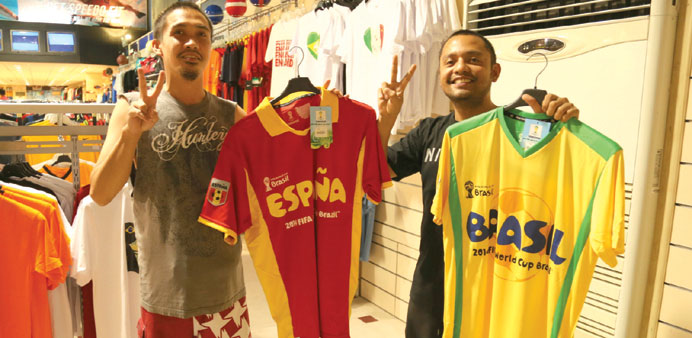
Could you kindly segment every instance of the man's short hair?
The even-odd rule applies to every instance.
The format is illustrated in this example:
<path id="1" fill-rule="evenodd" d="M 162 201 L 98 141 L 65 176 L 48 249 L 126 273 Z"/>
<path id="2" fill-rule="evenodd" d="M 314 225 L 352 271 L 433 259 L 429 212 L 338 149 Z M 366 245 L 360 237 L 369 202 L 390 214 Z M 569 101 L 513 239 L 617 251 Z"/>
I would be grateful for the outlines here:
<path id="1" fill-rule="evenodd" d="M 489 52 L 491 57 L 491 65 L 496 64 L 496 55 L 495 50 L 492 44 L 486 37 L 479 33 L 471 30 L 466 29 L 462 29 L 456 31 L 449 36 L 443 43 L 438 58 L 442 56 L 442 52 L 447 42 L 456 36 L 464 35 L 468 35 L 475 36 L 481 39 L 484 43 L 486 48 Z"/>
<path id="2" fill-rule="evenodd" d="M 0 88 L 0 96 L 4 96 L 6 95 L 6 91 L 4 89 Z"/>
<path id="3" fill-rule="evenodd" d="M 183 1 L 175 2 L 161 12 L 155 21 L 154 26 L 154 38 L 158 40 L 162 39 L 163 32 L 165 28 L 167 17 L 170 13 L 179 8 L 188 9 L 196 11 L 203 15 L 209 27 L 210 31 L 210 37 L 213 36 L 213 26 L 210 20 L 207 15 L 203 12 L 199 6 L 193 2 Z"/>

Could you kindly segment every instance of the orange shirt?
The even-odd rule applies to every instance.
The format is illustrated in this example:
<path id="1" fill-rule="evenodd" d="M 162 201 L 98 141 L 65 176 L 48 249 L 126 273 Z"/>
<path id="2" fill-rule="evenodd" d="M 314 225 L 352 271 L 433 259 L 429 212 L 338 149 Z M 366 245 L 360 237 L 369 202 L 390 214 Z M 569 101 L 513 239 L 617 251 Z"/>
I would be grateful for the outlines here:
<path id="1" fill-rule="evenodd" d="M 48 272 L 48 289 L 52 290 L 60 284 L 64 282 L 72 262 L 69 246 L 70 240 L 65 231 L 65 225 L 60 214 L 60 208 L 58 203 L 55 199 L 39 193 L 33 193 L 7 186 L 2 186 L 5 191 L 5 196 L 13 200 L 29 207 L 39 212 L 46 218 L 48 227 L 46 232 L 47 240 L 51 241 L 51 247 L 55 249 L 55 253 L 50 254 L 54 257 L 58 258 L 60 262 L 60 268 Z"/>
<path id="2" fill-rule="evenodd" d="M 219 78 L 219 72 L 221 68 L 222 58 L 220 53 L 213 48 L 210 55 L 210 59 L 208 67 L 205 70 L 203 75 L 204 87 L 207 91 L 214 95 L 217 95 L 217 89 Z"/>
<path id="3" fill-rule="evenodd" d="M 73 182 L 73 173 L 70 167 L 61 167 L 49 165 L 45 165 L 37 171 L 47 174 L 72 182 Z M 93 165 L 87 162 L 80 161 L 80 170 L 79 174 L 80 178 L 80 188 L 90 184 L 90 175 L 93 169 Z"/>
<path id="4" fill-rule="evenodd" d="M 54 256 L 55 249 L 51 247 L 51 242 L 47 234 L 48 226 L 47 220 L 39 211 L 10 199 L 3 194 L 0 198 L 0 214 L 3 218 L 3 226 L 0 226 L 0 237 L 2 241 L 0 248 L 0 257 L 5 257 L 3 268 L 4 276 L 0 280 L 0 297 L 3 301 L 0 311 L 0 337 L 52 337 L 51 323 L 46 284 L 46 279 L 50 272 L 56 269 L 60 269 L 61 264 L 60 259 Z M 44 286 L 42 289 L 35 286 L 42 282 Z"/>

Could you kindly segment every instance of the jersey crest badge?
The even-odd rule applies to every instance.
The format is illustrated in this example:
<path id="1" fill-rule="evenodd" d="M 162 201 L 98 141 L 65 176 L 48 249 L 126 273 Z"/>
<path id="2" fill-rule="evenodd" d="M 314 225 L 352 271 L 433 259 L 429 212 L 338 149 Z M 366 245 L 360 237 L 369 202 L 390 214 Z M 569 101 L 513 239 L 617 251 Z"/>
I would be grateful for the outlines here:
<path id="1" fill-rule="evenodd" d="M 230 187 L 230 183 L 226 181 L 221 180 L 214 178 L 212 178 L 208 192 L 207 197 L 208 202 L 214 206 L 220 206 L 226 203 L 229 189 Z"/>

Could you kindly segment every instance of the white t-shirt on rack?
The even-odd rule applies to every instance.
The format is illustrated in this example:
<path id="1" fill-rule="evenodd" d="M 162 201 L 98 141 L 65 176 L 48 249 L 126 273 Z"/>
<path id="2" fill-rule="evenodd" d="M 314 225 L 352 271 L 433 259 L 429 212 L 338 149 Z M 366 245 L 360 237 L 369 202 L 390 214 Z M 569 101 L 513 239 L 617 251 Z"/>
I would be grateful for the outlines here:
<path id="1" fill-rule="evenodd" d="M 279 96 L 286 86 L 289 80 L 295 76 L 295 71 L 294 56 L 289 54 L 290 49 L 297 25 L 297 19 L 281 20 L 274 25 L 270 34 L 269 40 L 265 57 L 265 62 L 272 62 L 272 70 L 270 96 L 275 97 Z"/>
<path id="2" fill-rule="evenodd" d="M 329 56 L 324 54 L 320 46 L 322 38 L 328 35 L 328 30 L 332 16 L 328 11 L 320 10 L 319 12 L 311 11 L 299 18 L 297 26 L 291 47 L 299 46 L 303 53 L 294 49 L 292 53 L 299 64 L 299 75 L 302 77 L 308 77 L 314 86 L 320 86 L 331 76 L 331 72 L 333 61 Z"/>
<path id="3" fill-rule="evenodd" d="M 138 251 L 134 230 L 134 215 L 132 207 L 132 188 L 129 182 L 107 206 L 99 206 L 89 197 L 84 198 L 80 204 L 73 224 L 74 236 L 71 245 L 73 259 L 72 276 L 82 286 L 93 280 L 93 298 L 96 333 L 99 338 L 110 338 L 137 337 L 137 322 L 140 316 L 140 297 L 139 270 L 136 257 Z"/>
<path id="4" fill-rule="evenodd" d="M 391 0 L 389 1 L 376 1 L 362 2 L 351 14 L 346 26 L 341 44 L 338 47 L 336 53 L 346 65 L 347 81 L 346 79 L 347 92 L 351 98 L 362 102 L 377 110 L 377 91 L 383 81 L 390 81 L 392 56 L 400 54 L 404 50 L 406 42 L 406 16 L 404 3 L 399 0 Z"/>
<path id="5" fill-rule="evenodd" d="M 329 69 L 329 74 L 327 78 L 331 80 L 330 88 L 334 88 L 344 92 L 343 79 L 343 64 L 336 52 L 345 30 L 347 20 L 350 17 L 351 11 L 348 7 L 338 5 L 334 5 L 326 10 L 330 15 L 329 25 L 322 37 L 320 43 L 320 48 L 323 54 L 327 55 L 330 59 L 328 67 Z"/>

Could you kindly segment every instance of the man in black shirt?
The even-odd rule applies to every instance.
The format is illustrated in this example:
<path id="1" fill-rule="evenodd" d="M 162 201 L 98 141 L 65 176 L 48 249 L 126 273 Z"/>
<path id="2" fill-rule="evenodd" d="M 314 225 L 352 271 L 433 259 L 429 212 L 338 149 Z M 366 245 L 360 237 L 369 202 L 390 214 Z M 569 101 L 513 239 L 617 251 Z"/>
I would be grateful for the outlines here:
<path id="1" fill-rule="evenodd" d="M 433 217 L 430 210 L 435 193 L 439 154 L 445 130 L 452 124 L 496 108 L 490 97 L 490 85 L 499 79 L 501 68 L 496 59 L 493 46 L 485 37 L 473 31 L 461 30 L 454 33 L 443 43 L 439 61 L 440 86 L 453 105 L 454 112 L 444 116 L 424 119 L 402 139 L 391 147 L 387 147 L 390 134 L 403 103 L 403 93 L 415 69 L 415 64 L 399 83 L 397 79 L 398 59 L 394 58 L 391 83 L 383 83 L 378 93 L 378 103 L 380 114 L 378 126 L 383 145 L 387 151 L 388 162 L 393 180 L 398 181 L 419 171 L 422 178 L 423 202 L 423 217 L 421 227 L 420 253 L 415 270 L 410 295 L 406 327 L 406 338 L 420 338 L 441 337 L 443 328 L 444 270 L 442 228 L 433 223 Z M 557 120 L 566 121 L 573 117 L 578 117 L 579 110 L 565 98 L 548 93 L 541 104 L 527 94 L 522 97 L 536 113 L 545 113 Z"/>

